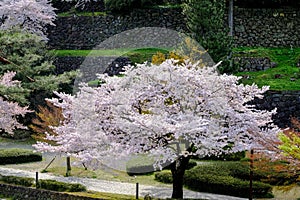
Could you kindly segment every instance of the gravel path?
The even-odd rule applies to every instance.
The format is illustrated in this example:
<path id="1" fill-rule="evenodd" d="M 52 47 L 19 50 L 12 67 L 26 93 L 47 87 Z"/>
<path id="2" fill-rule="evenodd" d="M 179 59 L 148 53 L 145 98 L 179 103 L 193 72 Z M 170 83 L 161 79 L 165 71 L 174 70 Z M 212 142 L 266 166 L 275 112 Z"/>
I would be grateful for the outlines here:
<path id="1" fill-rule="evenodd" d="M 102 192 L 123 194 L 130 195 L 135 195 L 136 189 L 136 184 L 130 183 L 111 181 L 95 179 L 88 178 L 72 177 L 55 176 L 50 174 L 43 173 L 39 173 L 39 179 L 51 179 L 63 182 L 74 183 L 80 183 L 86 186 L 88 190 L 90 190 Z M 146 185 L 139 185 L 139 196 L 143 197 L 148 194 L 151 196 L 159 198 L 170 198 L 172 193 L 172 188 L 168 187 L 157 187 Z M 206 199 L 209 200 L 246 200 L 243 198 L 233 197 L 229 196 L 206 193 L 195 192 L 188 190 L 184 190 L 184 198 Z M 36 174 L 35 169 L 30 170 L 26 169 L 26 170 L 15 169 L 8 166 L 0 166 L 0 175 L 8 175 L 24 177 L 30 177 L 35 178 Z M 21 148 L 32 149 L 32 145 L 22 144 L 0 143 L 0 148 Z M 47 157 L 52 158 L 53 156 L 43 154 L 43 157 Z"/>
<path id="2" fill-rule="evenodd" d="M 88 190 L 103 192 L 124 194 L 131 195 L 135 195 L 136 188 L 136 184 L 119 182 L 87 178 L 71 177 L 56 176 L 48 174 L 39 173 L 39 179 L 51 179 L 64 182 L 75 183 L 80 183 L 86 186 Z M 139 193 L 140 197 L 144 197 L 147 193 L 154 197 L 161 198 L 169 198 L 172 192 L 172 188 L 164 187 L 156 187 L 143 185 L 139 185 Z M 184 198 L 191 198 L 213 200 L 246 200 L 243 198 L 234 197 L 228 196 L 220 195 L 205 193 L 196 192 L 188 190 L 184 190 Z M 0 174 L 4 175 L 8 175 L 26 177 L 30 177 L 35 178 L 35 172 L 9 168 L 4 166 L 5 167 L 0 167 Z"/>

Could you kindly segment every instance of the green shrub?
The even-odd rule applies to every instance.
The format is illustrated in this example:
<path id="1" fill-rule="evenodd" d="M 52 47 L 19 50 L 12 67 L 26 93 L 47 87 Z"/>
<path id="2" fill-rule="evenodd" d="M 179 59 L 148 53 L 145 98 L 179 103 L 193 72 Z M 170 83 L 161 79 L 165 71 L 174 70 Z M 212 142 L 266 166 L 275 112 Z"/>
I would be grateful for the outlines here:
<path id="1" fill-rule="evenodd" d="M 156 180 L 163 183 L 171 183 L 173 182 L 172 173 L 170 171 L 166 171 L 166 170 L 164 171 L 156 172 L 155 175 L 155 180 Z M 196 165 L 197 167 L 197 162 L 192 160 L 190 160 L 187 167 L 187 170 L 194 168 Z M 164 168 L 165 169 L 171 170 L 170 169 L 170 165 L 169 165 Z"/>
<path id="2" fill-rule="evenodd" d="M 202 159 L 200 160 L 216 160 L 225 161 L 223 160 L 228 161 L 241 161 L 239 160 L 244 159 L 246 154 L 245 151 L 240 151 L 242 152 L 238 152 L 229 154 L 223 154 L 219 156 L 209 156 L 205 157 Z"/>
<path id="3" fill-rule="evenodd" d="M 161 172 L 156 172 L 155 175 L 155 180 L 156 180 L 163 183 L 171 183 L 173 182 L 172 173 L 169 171 L 159 171 Z"/>
<path id="4" fill-rule="evenodd" d="M 203 174 L 198 172 L 200 171 L 194 169 L 186 171 L 184 178 L 184 185 L 189 188 L 196 191 L 203 192 L 217 193 L 220 194 L 236 196 L 241 197 L 249 197 L 249 181 L 246 181 L 229 176 L 223 176 L 211 174 Z M 264 197 L 269 196 L 272 188 L 270 185 L 264 183 L 258 182 L 253 182 L 253 197 Z"/>
<path id="5" fill-rule="evenodd" d="M 296 181 L 297 177 L 297 176 L 294 175 L 284 171 L 276 171 L 272 168 L 272 164 L 273 165 L 279 164 L 277 165 L 280 166 L 280 163 L 267 163 L 270 167 L 270 169 L 262 169 L 258 167 L 254 167 L 252 180 L 260 181 L 266 183 L 273 185 L 285 185 L 290 184 Z M 236 163 L 235 165 L 231 167 L 229 175 L 234 176 L 232 177 L 238 178 L 244 180 L 250 180 L 250 169 L 249 162 L 241 162 L 241 164 Z"/>
<path id="6" fill-rule="evenodd" d="M 192 160 L 190 160 L 187 166 L 187 170 L 194 168 L 196 165 L 197 167 L 197 162 Z"/>
<path id="7" fill-rule="evenodd" d="M 31 150 L 25 149 L 0 149 L 0 165 L 9 164 L 16 164 L 23 163 L 40 161 L 42 160 L 42 156 L 40 153 L 36 153 Z"/>
<path id="8" fill-rule="evenodd" d="M 53 180 L 46 179 L 44 180 L 39 180 L 40 188 L 50 190 L 62 192 L 77 192 L 86 191 L 86 187 L 80 184 L 76 183 L 66 183 Z"/>
<path id="9" fill-rule="evenodd" d="M 193 167 L 197 166 L 197 162 L 193 160 L 190 160 L 187 166 L 186 170 L 192 169 Z M 171 169 L 171 164 L 167 165 L 162 169 L 172 170 Z"/>
<path id="10" fill-rule="evenodd" d="M 30 187 L 34 185 L 34 180 L 36 179 L 32 178 L 24 177 L 8 176 L 4 176 L 0 175 L 0 180 L 6 183 L 25 186 L 28 187 Z"/>

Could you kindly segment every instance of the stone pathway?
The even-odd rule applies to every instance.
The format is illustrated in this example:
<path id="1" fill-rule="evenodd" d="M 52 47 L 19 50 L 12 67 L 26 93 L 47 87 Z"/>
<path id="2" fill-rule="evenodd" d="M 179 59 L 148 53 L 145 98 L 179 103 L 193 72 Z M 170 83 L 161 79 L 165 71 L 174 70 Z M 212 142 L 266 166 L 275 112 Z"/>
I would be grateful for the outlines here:
<path id="1" fill-rule="evenodd" d="M 51 179 L 64 182 L 73 183 L 78 183 L 82 184 L 86 186 L 88 190 L 103 192 L 124 194 L 131 195 L 135 195 L 136 189 L 136 184 L 103 180 L 87 178 L 71 177 L 56 176 L 48 174 L 39 173 L 39 179 Z M 139 196 L 143 197 L 147 194 L 153 197 L 162 198 L 170 198 L 172 192 L 172 188 L 166 187 L 158 187 L 143 185 L 139 185 Z M 243 198 L 233 197 L 229 196 L 206 193 L 195 192 L 188 190 L 184 190 L 184 198 L 204 199 L 211 200 L 246 200 Z M 9 168 L 4 166 L 5 167 L 0 167 L 0 174 L 4 175 L 8 175 L 24 177 L 30 177 L 35 178 L 36 173 L 32 171 L 28 171 L 16 169 Z"/>

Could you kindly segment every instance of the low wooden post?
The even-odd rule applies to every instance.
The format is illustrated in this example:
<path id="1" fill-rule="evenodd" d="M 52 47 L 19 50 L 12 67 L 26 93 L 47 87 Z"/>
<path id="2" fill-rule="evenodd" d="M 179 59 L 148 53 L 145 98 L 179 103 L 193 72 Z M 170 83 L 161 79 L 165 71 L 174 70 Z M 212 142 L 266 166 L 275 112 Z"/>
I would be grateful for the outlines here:
<path id="1" fill-rule="evenodd" d="M 136 199 L 139 199 L 139 183 L 136 183 Z"/>
<path id="2" fill-rule="evenodd" d="M 251 149 L 250 154 L 250 175 L 249 179 L 250 183 L 249 184 L 249 200 L 252 200 L 253 198 L 253 157 L 254 151 L 255 150 Z"/>
<path id="3" fill-rule="evenodd" d="M 36 172 L 36 187 L 38 190 L 39 186 L 39 181 L 38 172 Z"/>

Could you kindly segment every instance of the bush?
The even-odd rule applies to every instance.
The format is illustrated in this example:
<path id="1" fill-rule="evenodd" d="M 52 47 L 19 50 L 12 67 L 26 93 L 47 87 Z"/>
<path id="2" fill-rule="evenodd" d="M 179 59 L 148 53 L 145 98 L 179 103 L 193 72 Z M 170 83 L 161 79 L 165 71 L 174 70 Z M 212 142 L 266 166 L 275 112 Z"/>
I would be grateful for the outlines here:
<path id="1" fill-rule="evenodd" d="M 32 178 L 24 177 L 8 176 L 4 176 L 0 175 L 0 180 L 6 183 L 25 186 L 28 187 L 30 187 L 34 185 L 34 180 L 36 179 Z"/>
<path id="2" fill-rule="evenodd" d="M 16 164 L 23 163 L 40 161 L 42 160 L 42 156 L 40 153 L 36 153 L 31 150 L 23 149 L 0 149 L 0 165 L 9 164 Z"/>
<path id="3" fill-rule="evenodd" d="M 261 160 L 255 160 L 254 162 L 253 175 L 252 179 L 258 181 L 259 181 L 273 185 L 287 185 L 295 182 L 296 181 L 298 176 L 296 174 L 288 172 L 285 168 L 286 166 L 287 168 L 287 163 L 285 163 L 281 161 L 273 162 L 269 162 Z M 233 162 L 228 164 L 230 169 L 229 175 L 243 180 L 250 180 L 250 167 L 249 162 Z"/>
<path id="4" fill-rule="evenodd" d="M 224 162 L 218 161 L 220 162 L 213 162 L 206 165 L 201 165 L 197 166 L 197 170 L 203 175 L 208 174 L 214 175 L 229 176 L 243 180 L 250 180 L 250 167 L 249 162 L 240 162 L 228 161 Z M 272 173 L 271 171 L 261 170 L 257 168 L 255 168 L 254 167 L 252 180 L 264 182 L 270 184 L 278 184 L 281 182 L 279 181 L 283 182 L 287 179 L 282 174 L 278 173 Z"/>
<path id="5" fill-rule="evenodd" d="M 39 180 L 40 188 L 50 190 L 62 192 L 77 192 L 86 191 L 86 187 L 80 184 L 76 183 L 66 183 L 53 180 L 46 179 L 44 180 Z"/>
<path id="6" fill-rule="evenodd" d="M 169 171 L 159 171 L 161 172 L 156 172 L 155 175 L 155 180 L 156 180 L 163 183 L 171 183 L 173 182 L 172 173 Z M 197 162 L 192 160 L 190 160 L 187 167 L 187 170 L 194 168 L 196 165 L 197 167 Z M 168 165 L 168 166 L 163 169 L 166 169 L 170 170 L 170 165 Z"/>
<path id="7" fill-rule="evenodd" d="M 238 152 L 229 154 L 223 154 L 219 156 L 209 156 L 205 157 L 202 159 L 200 160 L 216 160 L 225 161 L 223 160 L 230 161 L 240 161 L 240 160 L 245 158 L 246 152 L 244 151 L 240 151 L 242 152 Z"/>
<path id="8" fill-rule="evenodd" d="M 187 166 L 187 170 L 194 168 L 196 165 L 197 167 L 197 162 L 192 160 L 190 160 Z"/>
<path id="9" fill-rule="evenodd" d="M 172 173 L 169 171 L 159 171 L 161 172 L 156 172 L 155 175 L 155 180 L 156 180 L 163 183 L 173 183 Z"/>
<path id="10" fill-rule="evenodd" d="M 197 166 L 197 162 L 193 160 L 190 160 L 187 166 L 186 170 L 192 169 L 193 167 Z M 171 169 L 171 164 L 167 165 L 162 169 L 172 170 Z"/>
<path id="11" fill-rule="evenodd" d="M 199 173 L 199 170 L 194 169 L 186 171 L 184 178 L 184 185 L 187 187 L 196 191 L 203 192 L 217 193 L 220 194 L 236 196 L 241 197 L 249 197 L 249 181 L 246 181 L 229 176 L 225 176 L 212 174 L 207 174 Z M 253 197 L 264 197 L 269 196 L 272 188 L 270 185 L 264 183 L 258 182 L 253 182 Z"/>

